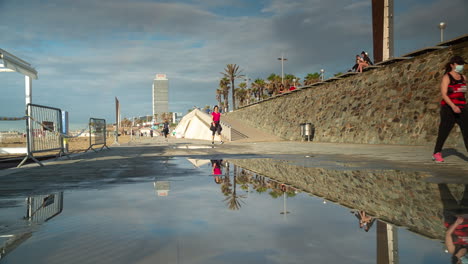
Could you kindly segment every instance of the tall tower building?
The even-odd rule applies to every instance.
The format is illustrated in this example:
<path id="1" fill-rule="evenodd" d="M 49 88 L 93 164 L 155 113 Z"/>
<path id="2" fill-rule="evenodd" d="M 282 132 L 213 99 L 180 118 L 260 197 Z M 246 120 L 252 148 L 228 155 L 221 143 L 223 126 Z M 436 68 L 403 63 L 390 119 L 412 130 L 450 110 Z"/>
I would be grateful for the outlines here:
<path id="1" fill-rule="evenodd" d="M 165 113 L 169 112 L 168 105 L 168 80 L 166 76 L 166 74 L 156 74 L 155 78 L 153 82 L 152 92 L 153 104 L 153 116 L 156 114 L 160 115 L 161 113 Z"/>

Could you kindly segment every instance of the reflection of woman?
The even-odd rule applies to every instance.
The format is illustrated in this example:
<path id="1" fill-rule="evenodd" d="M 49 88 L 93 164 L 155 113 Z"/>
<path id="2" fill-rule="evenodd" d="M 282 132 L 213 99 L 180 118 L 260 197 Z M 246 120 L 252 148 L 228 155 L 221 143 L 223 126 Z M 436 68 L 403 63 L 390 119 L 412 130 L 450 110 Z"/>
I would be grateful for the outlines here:
<path id="1" fill-rule="evenodd" d="M 437 162 L 444 162 L 441 153 L 443 145 L 456 122 L 460 127 L 463 136 L 466 149 L 468 150 L 468 111 L 466 108 L 466 101 L 465 94 L 467 91 L 467 87 L 466 76 L 460 74 L 463 70 L 465 62 L 459 55 L 451 58 L 445 67 L 445 73 L 442 79 L 440 87 L 442 98 L 440 112 L 440 122 L 437 140 L 432 158 Z"/>
<path id="2" fill-rule="evenodd" d="M 212 173 L 214 176 L 214 181 L 218 184 L 222 183 L 221 182 L 221 178 L 220 180 L 219 176 L 222 175 L 222 171 L 221 166 L 222 160 L 211 160 L 212 172 Z"/>
<path id="3" fill-rule="evenodd" d="M 465 185 L 464 193 L 462 198 L 459 202 L 453 196 L 446 184 L 438 184 L 440 194 L 443 206 L 444 225 L 447 229 L 445 236 L 445 243 L 448 251 L 452 256 L 452 263 L 468 263 L 468 257 L 465 257 L 468 247 L 468 185 Z"/>
<path id="4" fill-rule="evenodd" d="M 365 231 L 368 232 L 375 221 L 375 218 L 372 217 L 366 214 L 366 212 L 362 211 L 357 211 L 359 212 L 355 212 L 355 216 L 358 218 L 359 222 L 359 226 L 360 228 L 364 228 Z"/>

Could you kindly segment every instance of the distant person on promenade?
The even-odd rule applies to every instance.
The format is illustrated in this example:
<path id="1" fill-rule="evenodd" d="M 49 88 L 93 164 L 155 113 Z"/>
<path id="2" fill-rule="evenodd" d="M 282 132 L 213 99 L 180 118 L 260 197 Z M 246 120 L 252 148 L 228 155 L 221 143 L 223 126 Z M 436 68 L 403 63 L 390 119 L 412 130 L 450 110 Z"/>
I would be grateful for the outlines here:
<path id="1" fill-rule="evenodd" d="M 463 70 L 465 62 L 460 56 L 453 56 L 445 67 L 445 73 L 442 78 L 440 89 L 442 98 L 440 112 L 440 122 L 437 140 L 432 157 L 435 162 L 444 162 L 441 152 L 444 144 L 456 122 L 461 130 L 467 152 L 468 150 L 468 112 L 465 94 L 467 91 L 467 87 L 466 76 L 461 74 Z"/>
<path id="2" fill-rule="evenodd" d="M 169 133 L 169 123 L 167 119 L 165 119 L 165 121 L 163 125 L 163 133 L 166 139 L 167 139 L 167 137 Z"/>
<path id="3" fill-rule="evenodd" d="M 445 244 L 448 252 L 452 255 L 451 259 L 451 263 L 468 263 L 468 257 L 466 255 L 468 247 L 468 193 L 467 189 L 468 185 L 464 185 L 464 191 L 463 196 L 460 201 L 457 201 L 446 184 L 438 184 L 439 191 L 443 206 L 444 226 L 447 228 L 445 236 Z"/>
<path id="4" fill-rule="evenodd" d="M 215 134 L 217 133 L 220 139 L 220 143 L 223 144 L 223 142 L 221 136 L 221 132 L 222 128 L 220 124 L 221 113 L 219 111 L 219 107 L 216 105 L 215 105 L 211 114 L 212 116 L 212 123 L 210 127 L 210 130 L 212 130 L 212 144 L 214 144 L 214 142 Z"/>

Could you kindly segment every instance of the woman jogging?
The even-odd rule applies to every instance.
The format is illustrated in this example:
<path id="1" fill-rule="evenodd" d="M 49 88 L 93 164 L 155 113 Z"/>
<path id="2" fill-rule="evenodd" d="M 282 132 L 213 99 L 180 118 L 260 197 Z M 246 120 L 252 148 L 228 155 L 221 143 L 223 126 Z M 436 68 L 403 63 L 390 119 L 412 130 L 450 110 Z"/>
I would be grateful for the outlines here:
<path id="1" fill-rule="evenodd" d="M 440 113 L 440 122 L 437 140 L 432 158 L 437 162 L 444 162 L 441 152 L 444 144 L 455 123 L 459 124 L 467 151 L 468 151 L 468 112 L 465 95 L 467 91 L 466 82 L 466 76 L 461 74 L 463 70 L 465 62 L 460 56 L 453 56 L 445 67 L 445 73 L 441 82 L 440 89 L 442 97 Z"/>
<path id="2" fill-rule="evenodd" d="M 212 144 L 214 144 L 214 140 L 215 134 L 216 133 L 219 135 L 220 139 L 220 143 L 223 144 L 223 142 L 221 136 L 221 132 L 222 128 L 220 124 L 220 120 L 221 114 L 217 105 L 215 105 L 213 109 L 212 116 L 212 123 L 210 128 L 212 131 Z"/>

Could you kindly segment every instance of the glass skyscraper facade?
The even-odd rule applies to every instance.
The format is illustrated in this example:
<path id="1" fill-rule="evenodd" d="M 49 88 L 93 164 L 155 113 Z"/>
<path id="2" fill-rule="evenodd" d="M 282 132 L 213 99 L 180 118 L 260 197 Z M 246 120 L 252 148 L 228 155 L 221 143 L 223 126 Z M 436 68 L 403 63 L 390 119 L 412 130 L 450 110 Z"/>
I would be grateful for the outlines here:
<path id="1" fill-rule="evenodd" d="M 160 114 L 169 112 L 168 105 L 168 80 L 166 76 L 166 74 L 156 74 L 155 78 L 153 82 L 152 96 L 153 98 L 153 116 L 157 113 L 160 119 Z"/>

